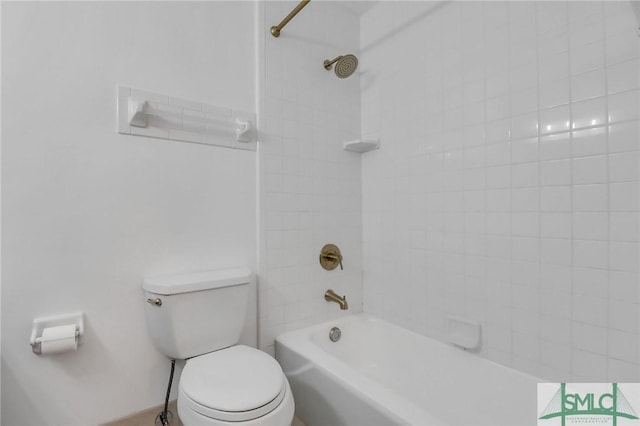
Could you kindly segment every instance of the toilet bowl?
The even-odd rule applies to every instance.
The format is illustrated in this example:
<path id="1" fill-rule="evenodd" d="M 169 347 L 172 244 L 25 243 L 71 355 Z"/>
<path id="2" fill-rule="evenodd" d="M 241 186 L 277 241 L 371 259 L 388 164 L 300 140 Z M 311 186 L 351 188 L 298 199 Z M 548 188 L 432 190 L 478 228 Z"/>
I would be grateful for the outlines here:
<path id="1" fill-rule="evenodd" d="M 251 347 L 238 344 L 244 325 L 249 297 L 249 284 L 252 280 L 252 273 L 246 268 L 231 269 L 158 277 L 146 278 L 143 285 L 147 323 L 152 342 L 159 351 L 170 359 L 185 359 L 186 363 L 178 382 L 178 415 L 185 426 L 218 425 L 251 426 L 257 425 L 280 426 L 290 426 L 294 412 L 294 399 L 288 382 L 278 362 L 266 353 Z"/>
<path id="2" fill-rule="evenodd" d="M 178 399 L 178 411 L 181 419 L 185 425 L 290 425 L 294 410 L 294 402 L 288 382 L 277 361 L 265 353 L 242 344 L 187 360 L 180 379 Z"/>

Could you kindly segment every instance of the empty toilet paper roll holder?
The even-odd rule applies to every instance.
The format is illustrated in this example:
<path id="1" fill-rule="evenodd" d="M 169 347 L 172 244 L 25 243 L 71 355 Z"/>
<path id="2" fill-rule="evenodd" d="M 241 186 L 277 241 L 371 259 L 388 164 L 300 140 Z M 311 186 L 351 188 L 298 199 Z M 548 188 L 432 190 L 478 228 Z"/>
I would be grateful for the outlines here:
<path id="1" fill-rule="evenodd" d="M 53 327 L 75 324 L 76 332 L 75 331 L 76 341 L 80 342 L 80 338 L 84 333 L 84 316 L 83 312 L 76 312 L 78 313 L 64 314 L 46 317 L 38 317 L 33 320 L 32 330 L 30 340 L 32 351 L 36 354 L 41 355 L 41 349 L 42 335 L 44 328 Z"/>

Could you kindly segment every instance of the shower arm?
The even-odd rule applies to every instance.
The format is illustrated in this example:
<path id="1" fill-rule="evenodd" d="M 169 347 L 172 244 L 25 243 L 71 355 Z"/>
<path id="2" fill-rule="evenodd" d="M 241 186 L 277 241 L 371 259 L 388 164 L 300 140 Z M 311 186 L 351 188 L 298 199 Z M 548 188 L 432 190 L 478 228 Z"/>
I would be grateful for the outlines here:
<path id="1" fill-rule="evenodd" d="M 279 37 L 281 29 L 285 27 L 291 19 L 297 15 L 311 0 L 302 0 L 279 24 L 270 28 L 271 33 L 275 38 Z"/>
<path id="2" fill-rule="evenodd" d="M 323 64 L 325 68 L 325 69 L 330 70 L 332 65 L 342 58 L 343 56 L 341 55 L 332 60 L 325 60 Z"/>

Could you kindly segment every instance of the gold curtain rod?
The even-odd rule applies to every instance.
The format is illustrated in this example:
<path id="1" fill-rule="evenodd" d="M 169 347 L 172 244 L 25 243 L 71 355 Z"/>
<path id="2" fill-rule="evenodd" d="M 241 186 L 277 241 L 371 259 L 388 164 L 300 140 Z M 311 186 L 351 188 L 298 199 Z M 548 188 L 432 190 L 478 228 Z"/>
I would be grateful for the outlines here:
<path id="1" fill-rule="evenodd" d="M 302 0 L 278 25 L 272 26 L 270 30 L 271 34 L 275 37 L 279 37 L 281 29 L 285 27 L 290 20 L 298 14 L 311 0 Z"/>

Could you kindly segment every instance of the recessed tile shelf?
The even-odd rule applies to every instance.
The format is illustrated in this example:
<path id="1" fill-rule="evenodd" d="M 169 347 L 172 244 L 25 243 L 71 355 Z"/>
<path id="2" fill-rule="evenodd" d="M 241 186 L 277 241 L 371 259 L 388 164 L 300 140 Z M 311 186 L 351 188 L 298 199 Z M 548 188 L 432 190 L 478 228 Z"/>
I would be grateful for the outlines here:
<path id="1" fill-rule="evenodd" d="M 345 141 L 343 145 L 343 150 L 348 151 L 362 153 L 374 150 L 380 148 L 380 139 L 357 139 L 359 140 Z"/>

